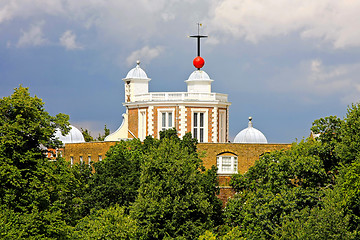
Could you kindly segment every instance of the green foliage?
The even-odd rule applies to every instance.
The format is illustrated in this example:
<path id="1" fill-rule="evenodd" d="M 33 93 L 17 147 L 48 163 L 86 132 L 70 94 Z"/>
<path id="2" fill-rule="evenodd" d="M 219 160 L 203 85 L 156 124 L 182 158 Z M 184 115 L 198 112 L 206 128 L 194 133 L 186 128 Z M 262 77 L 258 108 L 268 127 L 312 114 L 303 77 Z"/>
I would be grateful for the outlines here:
<path id="1" fill-rule="evenodd" d="M 83 135 L 85 142 L 90 142 L 95 141 L 93 137 L 91 135 L 90 131 L 87 129 L 85 129 L 81 128 L 81 131 Z"/>
<path id="2" fill-rule="evenodd" d="M 244 240 L 243 234 L 240 228 L 241 227 L 235 227 L 231 229 L 227 234 L 220 238 L 222 240 Z"/>
<path id="3" fill-rule="evenodd" d="M 360 192 L 359 188 L 360 184 L 360 162 L 355 162 L 346 167 L 342 167 L 337 177 L 336 184 L 333 188 L 324 189 L 324 195 L 321 199 L 318 206 L 313 208 L 305 208 L 300 211 L 295 211 L 284 218 L 282 223 L 275 236 L 276 239 L 359 239 L 359 216 Z"/>
<path id="4" fill-rule="evenodd" d="M 56 211 L 46 210 L 40 211 L 34 207 L 31 212 L 22 213 L 16 212 L 10 209 L 3 205 L 0 210 L 1 211 L 0 218 L 0 238 L 4 239 L 69 239 L 68 235 L 72 228 L 64 222 L 61 211 Z"/>
<path id="5" fill-rule="evenodd" d="M 135 201 L 140 182 L 140 173 L 141 175 L 140 167 L 144 160 L 145 155 L 145 150 L 140 140 L 135 139 L 128 141 L 122 141 L 111 147 L 107 153 L 106 157 L 103 161 L 94 163 L 94 168 L 95 172 L 89 180 L 89 185 L 85 199 L 88 211 L 92 208 L 106 208 L 118 204 L 121 206 L 128 206 Z"/>
<path id="6" fill-rule="evenodd" d="M 218 216 L 220 216 L 221 205 L 219 200 L 215 196 L 216 190 L 216 173 L 215 169 L 204 171 L 201 160 L 197 157 L 197 153 L 190 150 L 195 148 L 189 139 L 185 139 L 186 143 L 181 140 L 175 135 L 168 132 L 163 135 L 164 137 L 156 144 L 148 139 L 147 146 L 147 152 L 146 159 L 143 163 L 141 171 L 139 194 L 135 202 L 131 208 L 131 216 L 138 221 L 142 235 L 146 239 L 162 239 L 166 237 L 180 237 L 186 239 L 193 239 L 198 236 L 204 231 L 213 227 Z"/>
<path id="7" fill-rule="evenodd" d="M 336 153 L 335 148 L 341 141 L 341 128 L 343 121 L 335 116 L 328 116 L 330 117 L 321 118 L 314 121 L 311 128 L 312 132 L 319 135 L 316 140 L 318 140 L 322 143 L 318 147 L 317 155 L 322 159 L 324 165 L 325 171 L 333 173 L 339 166 L 340 160 Z"/>
<path id="8" fill-rule="evenodd" d="M 347 116 L 342 120 L 334 116 L 319 119 L 314 121 L 312 131 L 319 136 L 314 139 L 309 139 L 293 145 L 290 150 L 282 152 L 275 152 L 265 155 L 250 168 L 248 172 L 242 175 L 235 175 L 232 180 L 232 185 L 238 192 L 234 199 L 230 200 L 225 209 L 226 220 L 229 225 L 240 227 L 245 237 L 255 239 L 359 239 L 360 221 L 360 117 L 360 104 L 353 104 L 348 110 Z"/>
<path id="9" fill-rule="evenodd" d="M 350 216 L 346 214 L 342 205 L 342 197 L 339 191 L 339 188 L 335 188 L 335 190 L 327 189 L 324 197 L 321 201 L 319 206 L 312 208 L 306 207 L 299 211 L 295 211 L 287 215 L 283 220 L 281 224 L 281 227 L 277 228 L 274 237 L 276 239 L 327 239 L 342 239 L 346 240 L 355 239 L 355 234 L 348 229 Z"/>
<path id="10" fill-rule="evenodd" d="M 348 166 L 341 169 L 338 180 L 338 184 L 337 188 L 338 188 L 341 194 L 342 198 L 342 205 L 347 212 L 351 216 L 350 223 L 350 229 L 356 231 L 360 238 L 360 161 L 357 160 Z"/>
<path id="11" fill-rule="evenodd" d="M 14 235 L 18 238 L 56 239 L 65 238 L 73 213 L 73 199 L 71 190 L 77 187 L 77 181 L 66 162 L 62 158 L 51 162 L 46 157 L 46 147 L 57 147 L 60 143 L 54 136 L 55 128 L 60 128 L 65 135 L 69 131 L 68 116 L 59 113 L 56 117 L 50 116 L 44 109 L 44 104 L 39 98 L 30 96 L 28 89 L 19 86 L 10 97 L 6 97 L 0 100 L 0 198 L 1 224 L 0 233 L 2 238 L 12 239 Z"/>
<path id="12" fill-rule="evenodd" d="M 242 175 L 237 175 L 233 177 L 231 184 L 238 192 L 236 196 L 228 202 L 225 212 L 228 224 L 235 226 L 241 226 L 245 236 L 259 239 L 268 238 L 273 235 L 275 230 L 282 220 L 284 216 L 307 207 L 311 208 L 318 205 L 321 194 L 320 189 L 329 185 L 333 181 L 326 173 L 320 158 L 312 154 L 316 153 L 319 143 L 311 140 L 307 140 L 293 145 L 291 149 L 287 151 L 277 151 L 266 154 L 250 168 L 248 172 Z"/>
<path id="13" fill-rule="evenodd" d="M 104 133 L 102 136 L 99 132 L 98 138 L 95 138 L 91 136 L 91 132 L 87 129 L 85 129 L 81 128 L 81 131 L 83 135 L 85 142 L 101 141 L 105 141 L 104 140 L 110 133 L 110 129 L 108 129 L 105 123 L 104 129 Z"/>
<path id="14" fill-rule="evenodd" d="M 244 240 L 243 234 L 239 227 L 235 227 L 228 229 L 228 231 L 224 234 L 226 235 L 217 235 L 208 230 L 203 234 L 199 236 L 199 240 L 217 240 L 215 239 L 222 240 Z"/>
<path id="15" fill-rule="evenodd" d="M 73 234 L 72 239 L 82 239 L 87 240 L 98 239 L 138 239 L 137 232 L 137 228 L 136 221 L 132 219 L 127 215 L 125 213 L 124 208 L 115 205 L 106 209 L 95 210 L 89 215 L 83 218 L 76 226 Z"/>
<path id="16" fill-rule="evenodd" d="M 337 145 L 336 150 L 337 155 L 341 158 L 341 162 L 346 165 L 356 160 L 360 160 L 360 103 L 352 104 L 352 106 L 348 108 L 348 111 L 346 116 L 341 127 L 341 142 Z"/>
<path id="17" fill-rule="evenodd" d="M 104 141 L 104 140 L 110 133 L 110 129 L 108 129 L 105 123 L 104 130 L 104 134 L 102 135 L 99 134 L 99 135 L 97 139 L 99 141 Z"/>
<path id="18" fill-rule="evenodd" d="M 199 236 L 199 238 L 197 239 L 202 240 L 216 240 L 216 235 L 214 235 L 211 231 L 207 230 L 206 230 L 204 234 Z"/>
<path id="19" fill-rule="evenodd" d="M 21 87 L 15 90 L 12 96 L 1 99 L 0 104 L 0 203 L 8 206 L 17 211 L 25 211 L 36 206 L 41 210 L 48 208 L 57 191 L 48 191 L 57 180 L 58 176 L 53 175 L 54 164 L 50 163 L 45 155 L 46 151 L 43 146 L 58 146 L 59 142 L 55 139 L 54 134 L 56 128 L 61 128 L 65 134 L 69 130 L 68 125 L 68 116 L 59 113 L 56 117 L 50 116 L 43 108 L 43 103 L 39 98 L 30 96 L 28 89 Z"/>

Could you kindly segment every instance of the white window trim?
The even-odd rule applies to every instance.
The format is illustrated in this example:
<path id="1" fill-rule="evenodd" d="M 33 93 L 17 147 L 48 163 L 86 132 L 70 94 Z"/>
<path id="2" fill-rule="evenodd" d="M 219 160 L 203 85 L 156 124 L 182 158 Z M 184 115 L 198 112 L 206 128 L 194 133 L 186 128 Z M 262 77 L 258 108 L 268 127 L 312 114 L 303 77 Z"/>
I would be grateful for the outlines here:
<path id="1" fill-rule="evenodd" d="M 172 127 L 170 128 L 174 128 L 175 126 L 175 109 L 173 108 L 161 108 L 157 110 L 157 114 L 158 130 L 158 138 L 160 138 L 160 131 L 162 131 L 162 113 L 172 113 Z M 167 129 L 169 129 L 168 127 Z"/>
<path id="2" fill-rule="evenodd" d="M 238 157 L 235 155 L 219 155 L 216 160 L 217 164 L 217 168 L 218 168 L 217 172 L 218 174 L 227 175 L 237 174 L 238 172 Z M 222 169 L 223 161 L 223 157 L 230 157 L 231 159 L 231 170 L 229 171 L 223 171 Z"/>
<path id="3" fill-rule="evenodd" d="M 220 109 L 219 112 L 219 143 L 225 143 L 226 141 L 226 135 L 227 129 L 226 110 Z M 222 132 L 223 129 L 223 134 Z"/>
<path id="4" fill-rule="evenodd" d="M 208 109 L 198 108 L 194 108 L 192 109 L 191 110 L 191 128 L 192 136 L 194 136 L 194 113 L 204 113 L 204 137 L 203 141 L 204 143 L 208 142 L 208 134 L 209 136 L 208 129 L 208 123 L 209 119 L 208 118 L 208 114 L 209 110 Z M 198 137 L 198 142 L 200 142 L 199 139 Z"/>
<path id="5" fill-rule="evenodd" d="M 142 142 L 146 137 L 146 109 L 139 109 L 138 112 L 138 137 Z M 140 117 L 143 113 L 144 115 L 144 122 L 145 120 L 144 124 L 141 124 L 141 117 Z"/>

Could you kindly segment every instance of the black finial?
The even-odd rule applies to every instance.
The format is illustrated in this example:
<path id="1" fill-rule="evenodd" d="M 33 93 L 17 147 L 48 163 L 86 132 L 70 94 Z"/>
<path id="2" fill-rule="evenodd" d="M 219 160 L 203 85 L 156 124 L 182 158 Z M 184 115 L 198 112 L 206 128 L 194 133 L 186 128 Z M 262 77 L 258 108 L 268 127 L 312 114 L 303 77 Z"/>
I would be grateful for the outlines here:
<path id="1" fill-rule="evenodd" d="M 201 23 L 197 23 L 198 29 L 198 35 L 194 35 L 189 37 L 196 38 L 197 38 L 197 56 L 200 56 L 200 39 L 202 38 L 206 38 L 209 36 L 201 35 L 200 34 L 200 28 L 202 25 Z"/>

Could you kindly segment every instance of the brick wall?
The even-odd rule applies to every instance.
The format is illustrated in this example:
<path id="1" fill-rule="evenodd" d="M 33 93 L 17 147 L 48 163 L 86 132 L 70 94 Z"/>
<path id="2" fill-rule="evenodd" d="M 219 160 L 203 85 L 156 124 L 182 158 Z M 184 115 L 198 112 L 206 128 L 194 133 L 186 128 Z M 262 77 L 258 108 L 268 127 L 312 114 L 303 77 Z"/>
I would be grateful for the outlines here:
<path id="1" fill-rule="evenodd" d="M 226 153 L 232 153 L 238 157 L 238 173 L 245 173 L 248 169 L 250 167 L 254 165 L 255 161 L 259 159 L 259 156 L 266 152 L 277 150 L 287 149 L 291 148 L 291 144 L 251 144 L 229 143 L 198 143 L 198 150 L 200 157 L 203 161 L 204 166 L 209 170 L 213 165 L 217 166 L 216 158 L 219 154 Z M 98 161 L 99 155 L 104 159 L 105 155 L 109 148 L 118 142 L 90 142 L 88 143 L 74 143 L 65 145 L 64 154 L 65 159 L 69 162 L 72 156 L 74 163 L 78 163 L 81 155 L 83 158 L 84 163 L 88 163 L 88 156 L 91 156 L 91 161 L 94 162 Z M 220 192 L 218 196 L 222 201 L 224 206 L 229 198 L 234 196 L 235 192 L 229 185 L 231 177 L 230 175 L 220 175 L 218 176 Z"/>
<path id="2" fill-rule="evenodd" d="M 238 173 L 245 173 L 249 168 L 255 164 L 255 161 L 259 159 L 260 155 L 266 152 L 270 152 L 276 150 L 289 149 L 291 146 L 291 144 L 251 144 L 229 143 L 198 143 L 198 152 L 199 152 L 205 168 L 209 169 L 213 165 L 217 166 L 216 158 L 219 154 L 226 153 L 231 153 L 238 156 Z M 224 207 L 229 198 L 234 196 L 235 192 L 229 185 L 231 176 L 227 175 L 219 175 L 218 177 L 220 192 L 218 195 L 222 202 Z"/>
<path id="3" fill-rule="evenodd" d="M 88 163 L 88 157 L 91 156 L 91 161 L 96 163 L 99 159 L 99 155 L 103 160 L 105 157 L 105 155 L 109 148 L 117 143 L 118 142 L 87 142 L 85 143 L 69 143 L 65 145 L 64 151 L 64 155 L 63 155 L 67 161 L 70 161 L 72 156 L 73 158 L 73 163 L 79 163 L 80 161 L 80 156 L 84 157 L 83 158 L 84 163 Z"/>
<path id="4" fill-rule="evenodd" d="M 211 168 L 212 164 L 216 166 L 216 156 L 222 153 L 232 153 L 238 156 L 238 173 L 245 173 L 249 167 L 254 165 L 255 161 L 258 160 L 260 155 L 266 152 L 275 151 L 273 150 L 289 149 L 292 144 L 251 144 L 229 143 L 198 143 L 198 150 L 202 157 L 202 159 L 206 168 Z"/>
<path id="5" fill-rule="evenodd" d="M 129 109 L 128 112 L 128 128 L 136 137 L 138 133 L 138 109 L 136 108 L 134 109 Z M 128 136 L 129 138 L 133 138 L 133 137 L 128 131 Z"/>

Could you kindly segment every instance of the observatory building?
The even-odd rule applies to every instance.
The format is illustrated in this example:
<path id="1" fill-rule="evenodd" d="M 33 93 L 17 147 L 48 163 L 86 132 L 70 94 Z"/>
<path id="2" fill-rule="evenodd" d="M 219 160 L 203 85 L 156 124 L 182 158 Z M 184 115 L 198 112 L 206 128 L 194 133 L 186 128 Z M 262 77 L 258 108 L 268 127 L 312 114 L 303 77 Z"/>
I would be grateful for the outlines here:
<path id="1" fill-rule="evenodd" d="M 193 62 L 195 69 L 185 81 L 187 88 L 187 92 L 149 92 L 149 84 L 151 80 L 140 65 L 140 60 L 127 74 L 123 79 L 124 85 L 124 94 L 125 98 L 123 104 L 126 108 L 121 125 L 115 132 L 107 136 L 103 142 L 75 143 L 65 143 L 65 158 L 72 163 L 80 162 L 89 163 L 103 160 L 109 148 L 121 140 L 136 138 L 143 140 L 149 135 L 155 138 L 159 138 L 159 131 L 175 128 L 180 139 L 187 133 L 191 132 L 192 136 L 198 140 L 198 152 L 207 152 L 202 158 L 205 168 L 217 167 L 220 191 L 219 198 L 225 203 L 229 197 L 234 195 L 234 191 L 229 185 L 230 178 L 233 174 L 246 172 L 263 153 L 290 148 L 291 144 L 269 144 L 263 133 L 253 127 L 252 118 L 249 118 L 248 127 L 239 132 L 236 136 L 233 143 L 229 143 L 229 108 L 231 104 L 228 100 L 227 94 L 213 92 L 211 85 L 214 80 L 202 69 L 205 63 L 204 59 L 200 56 L 200 39 L 207 36 L 193 35 L 198 41 L 198 53 Z"/>

